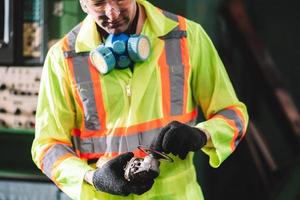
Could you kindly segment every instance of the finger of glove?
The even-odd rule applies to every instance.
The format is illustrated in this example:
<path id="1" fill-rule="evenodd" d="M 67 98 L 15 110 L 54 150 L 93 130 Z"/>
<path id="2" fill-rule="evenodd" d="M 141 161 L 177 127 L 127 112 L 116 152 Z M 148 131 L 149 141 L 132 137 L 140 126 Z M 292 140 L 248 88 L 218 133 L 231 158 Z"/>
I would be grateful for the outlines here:
<path id="1" fill-rule="evenodd" d="M 157 171 L 151 170 L 145 171 L 147 170 L 140 172 L 139 175 L 140 176 L 142 180 L 152 180 L 159 176 L 159 173 Z"/>
<path id="2" fill-rule="evenodd" d="M 185 159 L 187 155 L 190 150 L 190 142 L 186 143 L 185 139 L 181 139 L 179 143 L 178 144 L 178 154 L 179 158 L 183 160 Z"/>
<path id="3" fill-rule="evenodd" d="M 103 192 L 108 192 L 108 193 L 117 195 L 128 196 L 131 192 L 128 185 L 128 182 L 124 181 L 120 181 L 124 183 L 122 184 L 119 183 L 118 187 L 116 184 L 116 183 L 112 185 L 110 185 L 110 190 L 105 191 Z"/>
<path id="4" fill-rule="evenodd" d="M 173 121 L 168 124 L 168 125 L 172 127 L 173 128 L 174 128 L 184 125 L 183 123 L 177 121 Z"/>
<path id="5" fill-rule="evenodd" d="M 159 175 L 159 173 L 158 172 L 153 170 L 149 170 L 148 174 L 149 172 L 149 177 L 150 179 L 154 179 L 158 177 Z"/>
<path id="6" fill-rule="evenodd" d="M 165 135 L 165 134 L 171 127 L 172 126 L 168 126 L 168 125 L 164 127 L 160 132 L 156 138 L 154 138 L 150 146 L 150 148 L 161 152 L 163 151 L 162 145 Z"/>
<path id="7" fill-rule="evenodd" d="M 146 182 L 147 183 L 136 185 L 131 185 L 131 193 L 137 194 L 140 195 L 150 190 L 154 183 L 153 179 Z"/>
<path id="8" fill-rule="evenodd" d="M 186 157 L 189 151 L 186 151 L 182 152 L 179 154 L 178 155 L 180 159 L 184 160 Z"/>
<path id="9" fill-rule="evenodd" d="M 196 140 L 191 147 L 191 150 L 194 151 L 195 151 L 203 147 L 207 142 L 207 137 L 205 133 L 199 129 L 197 128 L 193 128 L 194 134 L 196 135 L 195 139 L 196 137 Z"/>
<path id="10" fill-rule="evenodd" d="M 127 164 L 128 160 L 129 162 L 130 160 L 134 155 L 132 152 L 128 152 L 123 154 L 122 154 L 118 156 L 110 161 L 109 161 L 111 165 L 116 166 L 122 166 L 122 167 Z"/>
<path id="11" fill-rule="evenodd" d="M 122 186 L 119 191 L 119 194 L 123 196 L 128 196 L 131 192 L 130 183 L 126 180 L 122 180 L 121 182 L 123 183 Z M 115 186 L 114 187 L 115 189 Z"/>
<path id="12" fill-rule="evenodd" d="M 170 153 L 170 152 L 174 154 L 174 155 L 178 155 L 179 152 L 180 154 L 180 149 L 182 145 L 182 141 L 180 137 L 180 129 L 178 128 L 173 128 L 169 130 L 165 135 L 162 146 L 164 151 Z"/>
<path id="13" fill-rule="evenodd" d="M 186 142 L 185 138 L 181 136 L 183 135 L 181 134 L 177 134 L 175 138 L 174 139 L 175 142 L 171 145 L 174 145 L 169 147 L 169 148 L 172 153 L 176 156 L 178 155 L 179 156 L 181 155 L 182 156 L 188 152 L 189 150 L 189 146 Z"/>

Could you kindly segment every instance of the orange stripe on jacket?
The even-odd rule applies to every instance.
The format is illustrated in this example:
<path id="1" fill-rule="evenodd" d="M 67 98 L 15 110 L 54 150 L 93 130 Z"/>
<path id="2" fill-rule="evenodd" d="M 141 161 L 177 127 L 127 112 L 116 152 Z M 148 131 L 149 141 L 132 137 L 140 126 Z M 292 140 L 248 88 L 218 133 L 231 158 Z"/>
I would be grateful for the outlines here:
<path id="1" fill-rule="evenodd" d="M 238 136 L 239 130 L 237 126 L 236 125 L 235 121 L 227 118 L 221 115 L 217 115 L 219 114 L 216 115 L 212 118 L 218 118 L 223 120 L 233 128 L 234 132 L 233 138 L 230 143 L 231 150 L 234 151 L 235 147 L 236 147 L 235 143 L 236 139 Z"/>
<path id="2" fill-rule="evenodd" d="M 243 114 L 242 113 L 238 108 L 234 106 L 231 106 L 227 108 L 233 110 L 234 110 L 237 115 L 241 119 L 243 126 L 243 131 L 242 129 L 243 133 L 242 135 L 241 139 L 242 138 L 244 137 L 246 133 L 246 127 L 247 129 L 246 125 L 245 127 L 246 121 Z"/>
<path id="3" fill-rule="evenodd" d="M 170 115 L 170 109 L 171 111 L 170 104 L 170 83 L 169 74 L 169 70 L 166 58 L 166 54 L 165 47 L 164 47 L 160 56 L 158 63 L 160 67 L 161 80 L 162 92 L 161 90 L 162 98 L 162 103 L 163 117 L 166 117 Z M 165 46 L 165 43 L 164 44 Z"/>
<path id="4" fill-rule="evenodd" d="M 102 90 L 100 78 L 100 75 L 96 68 L 92 65 L 90 58 L 89 57 L 88 62 L 89 68 L 91 76 L 91 78 L 93 82 L 93 87 L 97 111 L 98 115 L 98 119 L 100 120 L 101 125 L 101 129 L 106 129 L 106 114 L 103 101 Z"/>
<path id="5" fill-rule="evenodd" d="M 112 132 L 114 136 L 121 136 L 125 133 L 128 135 L 133 135 L 139 132 L 147 131 L 159 128 L 161 128 L 169 123 L 169 122 L 174 120 L 179 121 L 183 123 L 186 123 L 197 118 L 197 111 L 196 109 L 192 111 L 192 112 L 177 116 L 170 116 L 165 118 L 153 120 L 148 122 L 141 123 L 137 125 L 133 125 L 129 127 L 122 127 L 110 129 L 102 130 L 98 131 L 84 130 L 84 135 L 79 129 L 75 129 L 71 132 L 74 136 L 78 136 L 81 138 L 85 138 L 110 135 L 111 135 Z"/>
<path id="6" fill-rule="evenodd" d="M 49 144 L 43 149 L 41 154 L 39 158 L 39 162 L 41 170 L 42 171 L 44 171 L 44 167 L 43 160 L 45 156 L 50 148 L 57 144 L 62 144 L 67 146 L 72 147 L 72 144 L 70 143 L 59 141 L 54 141 L 56 142 L 52 142 Z"/>
<path id="7" fill-rule="evenodd" d="M 182 60 L 184 67 L 184 82 L 183 101 L 183 109 L 182 113 L 186 113 L 187 111 L 187 101 L 189 84 L 188 81 L 190 71 L 189 52 L 188 46 L 188 42 L 186 37 L 184 37 L 180 39 L 181 49 Z M 186 30 L 186 21 L 182 16 L 178 16 L 179 26 L 180 30 Z"/>
<path id="8" fill-rule="evenodd" d="M 74 68 L 73 63 L 73 58 L 67 58 L 64 60 L 66 60 L 72 83 L 70 83 L 74 85 L 76 84 Z M 83 104 L 81 100 L 80 96 L 78 92 L 79 92 L 76 87 L 72 87 L 72 90 L 77 103 L 78 103 L 81 110 L 85 110 L 83 108 Z M 68 51 L 70 50 L 69 48 L 68 39 L 66 36 L 63 40 L 63 51 Z M 84 118 L 81 123 L 81 129 L 84 128 Z"/>

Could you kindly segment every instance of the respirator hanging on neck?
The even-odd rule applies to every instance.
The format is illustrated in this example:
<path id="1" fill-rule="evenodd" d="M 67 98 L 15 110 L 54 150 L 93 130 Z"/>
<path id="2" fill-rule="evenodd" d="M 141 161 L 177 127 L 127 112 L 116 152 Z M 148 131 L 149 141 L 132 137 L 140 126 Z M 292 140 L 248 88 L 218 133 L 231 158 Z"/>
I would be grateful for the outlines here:
<path id="1" fill-rule="evenodd" d="M 90 59 L 92 63 L 97 69 L 101 74 L 106 74 L 115 68 L 118 69 L 123 69 L 127 68 L 132 65 L 136 62 L 140 62 L 144 61 L 149 57 L 151 45 L 149 40 L 146 36 L 142 35 L 138 35 L 134 34 L 129 36 L 123 33 L 119 34 L 110 34 L 107 38 L 104 44 L 99 45 L 98 47 L 90 52 Z"/>

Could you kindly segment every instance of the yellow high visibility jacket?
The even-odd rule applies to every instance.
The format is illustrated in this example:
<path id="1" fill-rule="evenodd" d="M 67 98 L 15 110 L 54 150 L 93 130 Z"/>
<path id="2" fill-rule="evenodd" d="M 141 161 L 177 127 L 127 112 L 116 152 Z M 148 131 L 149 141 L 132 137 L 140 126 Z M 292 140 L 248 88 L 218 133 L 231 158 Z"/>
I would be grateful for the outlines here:
<path id="1" fill-rule="evenodd" d="M 162 161 L 160 167 L 161 172 L 150 191 L 142 195 L 131 195 L 124 197 L 96 191 L 93 187 L 84 181 L 84 175 L 88 170 L 95 169 L 95 164 L 89 164 L 91 160 L 101 158 L 110 158 L 128 151 L 133 151 L 136 156 L 142 156 L 137 149 L 137 145 L 149 145 L 163 127 L 173 120 L 177 120 L 199 128 L 209 134 L 211 139 L 201 150 L 209 156 L 209 162 L 212 167 L 218 167 L 234 150 L 244 136 L 248 122 L 248 117 L 245 105 L 238 100 L 226 71 L 212 43 L 200 25 L 184 18 L 162 11 L 144 0 L 137 0 L 145 9 L 147 17 L 142 29 L 142 34 L 147 36 L 151 43 L 151 56 L 144 62 L 135 64 L 133 73 L 130 69 L 114 70 L 105 76 L 98 73 L 89 60 L 88 52 L 101 44 L 95 23 L 92 18 L 88 16 L 64 38 L 50 49 L 45 60 L 42 76 L 36 118 L 36 130 L 35 137 L 32 147 L 32 156 L 35 163 L 59 188 L 73 199 L 138 199 L 153 200 L 157 199 L 172 200 L 191 200 L 204 199 L 196 178 L 195 169 L 193 163 L 193 153 L 189 153 L 185 161 L 171 155 L 175 162 L 171 163 Z M 197 106 L 201 109 L 207 120 L 196 124 Z"/>

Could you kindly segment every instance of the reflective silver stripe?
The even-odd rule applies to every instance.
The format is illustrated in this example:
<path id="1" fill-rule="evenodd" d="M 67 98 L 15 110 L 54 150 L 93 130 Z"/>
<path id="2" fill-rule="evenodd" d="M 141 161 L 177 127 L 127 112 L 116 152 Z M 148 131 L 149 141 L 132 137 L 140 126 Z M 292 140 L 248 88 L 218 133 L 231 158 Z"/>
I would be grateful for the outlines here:
<path id="1" fill-rule="evenodd" d="M 243 134 L 243 129 L 244 125 L 242 121 L 235 111 L 234 110 L 226 109 L 228 110 L 223 110 L 217 113 L 219 115 L 221 115 L 226 118 L 234 121 L 236 126 L 238 130 L 238 135 L 235 141 L 235 145 L 237 145 L 240 141 Z"/>
<path id="2" fill-rule="evenodd" d="M 98 115 L 94 92 L 93 83 L 91 79 L 91 75 L 89 70 L 89 66 L 87 65 L 88 61 L 88 56 L 77 56 L 72 58 L 73 62 L 74 76 L 77 83 L 77 88 L 79 92 L 79 94 L 83 104 L 84 114 L 84 120 L 85 128 L 89 130 L 100 130 L 100 123 Z"/>
<path id="3" fill-rule="evenodd" d="M 174 14 L 167 11 L 163 10 L 163 14 L 167 17 L 175 21 L 178 21 L 178 19 L 177 15 Z"/>
<path id="4" fill-rule="evenodd" d="M 150 145 L 153 140 L 160 132 L 162 128 L 153 129 L 148 131 L 143 132 L 139 132 L 135 134 L 130 135 L 120 134 L 122 136 L 107 136 L 99 137 L 81 138 L 77 136 L 73 136 L 72 138 L 75 149 L 78 149 L 82 153 L 111 153 L 115 152 L 122 153 L 135 150 L 138 145 L 150 146 Z M 191 125 L 195 125 L 197 119 L 194 119 L 187 123 L 187 124 Z"/>
<path id="5" fill-rule="evenodd" d="M 52 168 L 55 162 L 63 156 L 67 154 L 71 154 L 75 156 L 77 156 L 76 155 L 73 149 L 66 145 L 60 144 L 56 144 L 48 150 L 44 157 L 42 162 L 43 164 L 44 173 L 51 179 L 51 176 Z"/>
<path id="6" fill-rule="evenodd" d="M 74 77 L 77 84 L 77 88 L 79 92 L 79 94 L 83 104 L 84 120 L 84 124 L 86 129 L 91 130 L 100 130 L 100 127 L 101 128 L 99 119 L 95 100 L 95 96 L 93 87 L 93 83 L 91 77 L 88 64 L 88 55 L 82 54 L 78 54 L 78 55 L 71 58 L 73 63 Z M 75 44 L 76 38 L 80 29 L 80 27 L 78 24 L 68 35 L 68 41 L 70 50 L 75 49 Z"/>
<path id="7" fill-rule="evenodd" d="M 119 153 L 125 152 L 132 151 L 137 148 L 138 145 L 150 145 L 151 142 L 156 135 L 161 129 L 157 129 L 155 130 L 144 132 L 140 132 L 136 134 L 132 135 L 112 136 L 94 137 L 81 139 L 77 136 L 73 137 L 73 141 L 75 148 L 80 150 L 81 153 L 104 153 L 121 152 Z"/>
<path id="8" fill-rule="evenodd" d="M 69 49 L 71 50 L 75 50 L 75 42 L 78 34 L 80 30 L 81 26 L 79 23 L 78 25 L 73 28 L 68 34 L 68 41 Z"/>
<path id="9" fill-rule="evenodd" d="M 171 111 L 171 116 L 173 116 L 183 114 L 183 107 L 184 79 L 184 66 L 182 61 L 181 48 L 180 39 L 178 38 L 171 38 L 165 40 L 165 47 L 167 63 L 169 66 L 170 88 Z M 173 14 L 164 11 L 163 13 L 168 17 L 174 20 L 174 21 L 178 21 L 177 16 Z M 173 31 L 178 31 L 180 27 L 176 27 Z"/>

